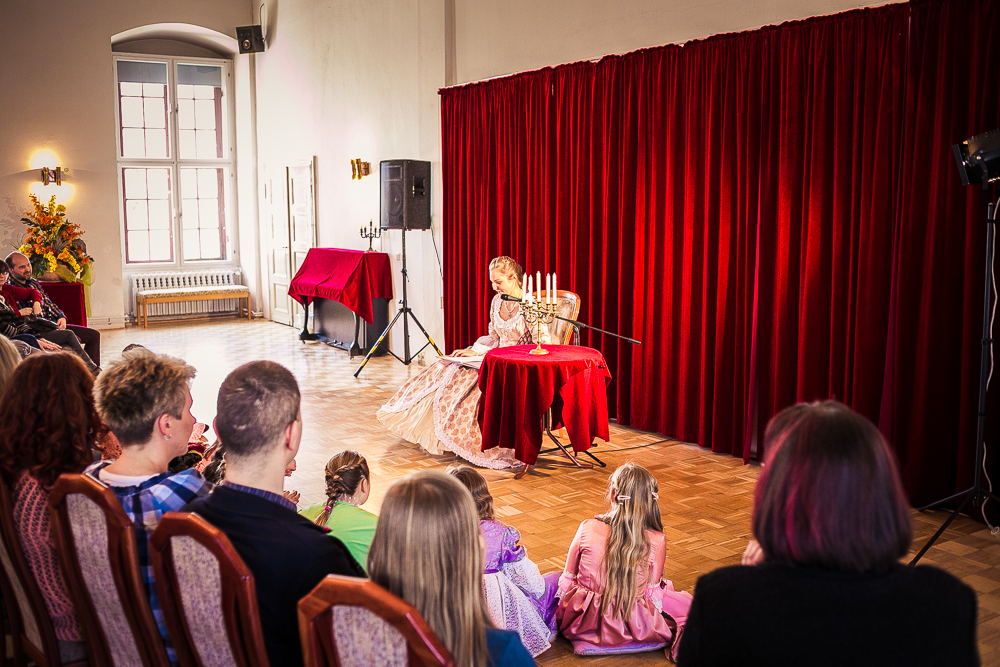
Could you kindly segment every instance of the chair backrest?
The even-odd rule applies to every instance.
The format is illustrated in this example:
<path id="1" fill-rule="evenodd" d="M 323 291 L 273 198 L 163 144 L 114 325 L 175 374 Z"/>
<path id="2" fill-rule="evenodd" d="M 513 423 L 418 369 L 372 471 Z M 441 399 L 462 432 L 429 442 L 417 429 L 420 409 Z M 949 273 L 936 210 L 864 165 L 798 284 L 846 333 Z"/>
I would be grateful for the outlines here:
<path id="1" fill-rule="evenodd" d="M 12 495 L 6 483 L 0 477 L 0 580 L 0 588 L 7 603 L 15 664 L 25 664 L 25 655 L 40 667 L 56 666 L 61 664 L 55 631 L 42 593 L 25 555 L 14 519 Z M 73 665 L 87 665 L 84 661 Z"/>
<path id="2" fill-rule="evenodd" d="M 335 575 L 329 575 L 298 603 L 299 626 L 305 667 L 358 667 L 375 664 L 396 667 L 432 667 L 453 666 L 454 662 L 448 650 L 434 634 L 417 609 L 369 580 Z"/>
<path id="3" fill-rule="evenodd" d="M 234 665 L 238 667 L 269 667 L 261 626 L 253 575 L 224 533 L 196 514 L 170 512 L 163 515 L 150 540 L 150 553 L 162 609 L 172 641 L 182 664 L 209 667 Z"/>
<path id="4" fill-rule="evenodd" d="M 82 627 L 89 656 L 94 664 L 164 667 L 169 664 L 162 640 L 153 617 L 141 574 L 136 539 L 132 524 L 111 489 L 88 475 L 66 475 L 59 477 L 49 497 L 50 516 L 58 555 Z"/>
<path id="5" fill-rule="evenodd" d="M 576 321 L 579 315 L 581 302 L 580 296 L 573 292 L 565 290 L 556 290 L 557 307 L 556 314 L 564 318 Z M 560 344 L 567 345 L 572 344 L 574 331 L 573 326 L 564 320 L 554 319 L 548 327 L 552 344 Z M 541 290 L 542 300 L 547 296 L 547 290 Z"/>

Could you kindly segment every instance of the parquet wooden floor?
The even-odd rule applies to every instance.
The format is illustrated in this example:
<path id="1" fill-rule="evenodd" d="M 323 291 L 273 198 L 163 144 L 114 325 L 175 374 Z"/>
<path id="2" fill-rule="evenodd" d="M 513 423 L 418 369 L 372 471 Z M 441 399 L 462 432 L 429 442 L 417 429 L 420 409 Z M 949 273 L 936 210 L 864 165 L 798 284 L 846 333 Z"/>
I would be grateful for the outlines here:
<path id="1" fill-rule="evenodd" d="M 377 409 L 419 366 L 406 367 L 390 357 L 372 359 L 357 380 L 352 376 L 362 358 L 349 360 L 346 353 L 319 343 L 301 344 L 294 329 L 266 321 L 218 321 L 103 332 L 104 365 L 112 361 L 127 343 L 138 342 L 156 351 L 184 358 L 199 370 L 193 388 L 195 418 L 210 424 L 214 417 L 216 391 L 227 373 L 240 364 L 253 359 L 271 359 L 293 370 L 303 390 L 304 434 L 296 471 L 285 486 L 301 492 L 301 507 L 324 499 L 323 467 L 332 454 L 348 447 L 363 453 L 372 469 L 372 496 L 365 508 L 377 513 L 386 489 L 392 481 L 424 467 L 442 469 L 459 460 L 453 456 L 432 456 L 385 431 L 373 416 Z M 749 521 L 753 491 L 759 468 L 727 455 L 716 455 L 697 446 L 611 424 L 611 443 L 601 443 L 596 451 L 609 467 L 583 471 L 555 463 L 540 466 L 522 480 L 514 481 L 510 472 L 485 471 L 501 519 L 519 529 L 529 554 L 543 572 L 562 569 L 569 544 L 580 521 L 604 510 L 605 483 L 614 467 L 632 459 L 650 469 L 659 478 L 661 507 L 668 545 L 665 572 L 678 589 L 693 591 L 697 577 L 722 565 L 737 564 L 750 534 Z M 979 594 L 979 642 L 983 665 L 1000 665 L 1000 542 L 980 523 L 961 516 L 922 560 L 946 569 L 973 587 Z M 600 658 L 575 657 L 568 642 L 560 637 L 538 660 L 540 665 L 639 666 L 668 664 L 661 652 Z M 914 513 L 918 548 L 941 525 L 946 513 Z"/>

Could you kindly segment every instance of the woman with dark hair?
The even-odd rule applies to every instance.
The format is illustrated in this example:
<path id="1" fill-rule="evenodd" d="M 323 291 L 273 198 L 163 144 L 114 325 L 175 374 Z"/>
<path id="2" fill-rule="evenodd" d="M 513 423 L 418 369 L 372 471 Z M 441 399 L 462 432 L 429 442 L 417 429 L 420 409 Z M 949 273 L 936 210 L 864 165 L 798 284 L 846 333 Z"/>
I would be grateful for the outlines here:
<path id="1" fill-rule="evenodd" d="M 699 578 L 678 659 L 678 665 L 891 665 L 978 665 L 975 592 L 951 575 L 931 566 L 906 567 L 900 563 L 912 540 L 911 517 L 891 449 L 872 423 L 840 403 L 830 401 L 787 408 L 773 418 L 765 432 L 766 456 L 754 495 L 753 530 L 762 554 L 758 565 L 725 567 Z"/>
<path id="2" fill-rule="evenodd" d="M 53 623 L 63 662 L 80 660 L 85 654 L 80 627 L 57 563 L 47 508 L 48 495 L 57 478 L 64 473 L 80 473 L 93 459 L 93 448 L 105 429 L 94 408 L 92 375 L 77 356 L 66 353 L 32 355 L 17 366 L 0 398 L 0 475 L 11 490 L 15 525 L 30 567 L 42 592 Z"/>
<path id="3" fill-rule="evenodd" d="M 471 347 L 454 351 L 452 356 L 468 358 L 455 360 L 439 359 L 409 380 L 376 412 L 376 417 L 388 430 L 434 454 L 440 454 L 449 451 L 478 466 L 497 469 L 519 466 L 512 448 L 498 447 L 482 451 L 482 437 L 477 421 L 477 407 L 481 393 L 478 387 L 478 374 L 482 356 L 492 348 L 534 343 L 538 334 L 525 318 L 518 301 L 500 299 L 503 294 L 521 299 L 524 271 L 513 258 L 502 256 L 492 259 L 488 268 L 491 287 L 497 293 L 490 304 L 488 335 L 479 338 Z M 542 326 L 541 343 L 549 343 L 549 331 Z"/>

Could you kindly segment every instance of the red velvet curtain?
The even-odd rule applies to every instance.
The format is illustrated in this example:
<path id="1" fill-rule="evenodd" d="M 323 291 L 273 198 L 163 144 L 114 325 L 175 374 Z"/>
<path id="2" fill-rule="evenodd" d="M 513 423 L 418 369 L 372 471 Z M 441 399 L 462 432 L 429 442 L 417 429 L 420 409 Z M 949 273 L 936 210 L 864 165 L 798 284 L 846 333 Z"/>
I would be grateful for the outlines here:
<path id="1" fill-rule="evenodd" d="M 950 157 L 949 144 L 998 126 L 998 20 L 995 0 L 890 5 L 533 72 L 442 91 L 445 212 L 446 337 L 450 346 L 466 345 L 484 331 L 489 291 L 485 265 L 496 254 L 512 254 L 531 271 L 558 271 L 561 286 L 582 296 L 580 321 L 641 339 L 637 348 L 607 336 L 585 335 L 582 342 L 603 351 L 615 380 L 608 396 L 619 421 L 748 458 L 769 416 L 795 401 L 835 397 L 879 423 L 899 451 L 907 487 L 916 500 L 932 499 L 969 479 L 979 347 L 970 338 L 980 318 L 982 290 L 982 212 L 977 193 L 962 191 Z"/>

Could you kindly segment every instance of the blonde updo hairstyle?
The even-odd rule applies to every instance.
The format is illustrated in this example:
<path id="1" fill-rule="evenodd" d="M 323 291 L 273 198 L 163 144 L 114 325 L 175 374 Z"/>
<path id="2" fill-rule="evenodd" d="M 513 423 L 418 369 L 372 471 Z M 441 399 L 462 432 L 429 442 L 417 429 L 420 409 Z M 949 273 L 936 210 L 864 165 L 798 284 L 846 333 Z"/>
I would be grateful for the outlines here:
<path id="1" fill-rule="evenodd" d="M 520 264 L 512 258 L 508 256 L 500 256 L 495 258 L 489 263 L 488 270 L 491 274 L 493 270 L 499 270 L 505 275 L 516 279 L 519 284 L 523 285 L 523 281 L 524 271 Z"/>
<path id="2" fill-rule="evenodd" d="M 334 455 L 328 462 L 325 469 L 326 491 L 327 505 L 314 521 L 315 524 L 324 526 L 336 501 L 343 496 L 350 496 L 355 495 L 363 479 L 370 481 L 370 472 L 366 459 L 355 451 L 347 450 Z"/>

